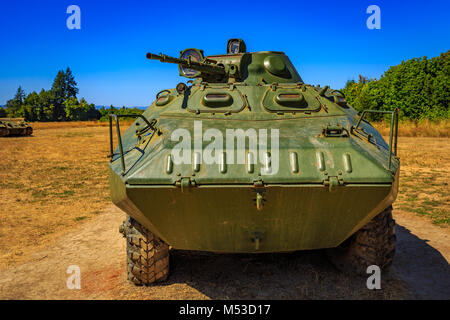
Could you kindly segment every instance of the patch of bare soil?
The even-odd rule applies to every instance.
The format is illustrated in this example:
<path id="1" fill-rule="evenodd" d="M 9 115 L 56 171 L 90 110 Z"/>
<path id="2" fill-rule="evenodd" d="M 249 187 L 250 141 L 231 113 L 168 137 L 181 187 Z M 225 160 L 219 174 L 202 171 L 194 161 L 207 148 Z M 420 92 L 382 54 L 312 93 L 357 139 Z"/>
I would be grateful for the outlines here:
<path id="1" fill-rule="evenodd" d="M 399 278 L 405 281 L 415 294 L 415 297 L 421 299 L 450 299 L 450 233 L 448 228 L 440 228 L 428 223 L 427 221 L 420 217 L 415 216 L 403 211 L 394 211 L 394 217 L 397 223 L 396 230 L 397 239 L 396 254 L 393 265 Z"/>
<path id="2" fill-rule="evenodd" d="M 322 251 L 298 252 L 289 254 L 233 255 L 200 254 L 176 251 L 171 255 L 171 274 L 167 282 L 147 287 L 136 287 L 126 280 L 125 242 L 117 228 L 126 215 L 112 205 L 96 218 L 86 222 L 71 232 L 61 237 L 51 246 L 33 255 L 33 259 L 21 265 L 0 271 L 0 298 L 5 299 L 400 299 L 417 298 L 450 299 L 450 275 L 448 262 L 450 258 L 448 229 L 430 225 L 425 219 L 396 212 L 398 241 L 397 254 L 392 270 L 382 275 L 382 290 L 367 290 L 365 278 L 342 274 L 329 263 Z M 68 290 L 66 284 L 69 275 L 65 273 L 70 265 L 78 265 L 81 270 L 81 290 Z"/>

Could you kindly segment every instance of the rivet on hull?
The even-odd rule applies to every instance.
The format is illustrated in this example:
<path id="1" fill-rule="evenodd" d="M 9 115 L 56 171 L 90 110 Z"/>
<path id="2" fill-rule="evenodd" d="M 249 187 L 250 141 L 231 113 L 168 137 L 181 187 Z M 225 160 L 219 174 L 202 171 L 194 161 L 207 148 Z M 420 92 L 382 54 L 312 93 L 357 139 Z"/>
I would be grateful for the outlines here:
<path id="1" fill-rule="evenodd" d="M 247 172 L 249 173 L 253 173 L 254 171 L 254 164 L 255 166 L 254 156 L 252 152 L 248 152 L 247 157 Z"/>
<path id="2" fill-rule="evenodd" d="M 266 152 L 264 156 L 264 162 L 265 172 L 268 174 L 272 173 L 271 172 L 271 154 L 268 152 Z"/>
<path id="3" fill-rule="evenodd" d="M 343 155 L 344 161 L 344 166 L 345 170 L 347 173 L 351 173 L 352 171 L 352 167 L 351 158 L 350 154 L 347 153 Z"/>
<path id="4" fill-rule="evenodd" d="M 226 154 L 227 153 L 223 152 L 221 153 L 220 162 L 220 172 L 222 173 L 226 173 L 227 171 Z"/>
<path id="5" fill-rule="evenodd" d="M 173 163 L 172 156 L 170 153 L 167 157 L 166 164 L 166 172 L 167 174 L 171 174 L 173 171 Z"/>
<path id="6" fill-rule="evenodd" d="M 195 152 L 194 155 L 194 157 L 193 168 L 195 172 L 199 172 L 200 170 L 200 162 L 201 154 L 199 152 Z"/>
<path id="7" fill-rule="evenodd" d="M 317 152 L 316 154 L 317 160 L 317 164 L 320 171 L 324 171 L 326 169 L 325 164 L 324 156 L 323 152 Z"/>
<path id="8" fill-rule="evenodd" d="M 299 172 L 298 161 L 298 157 L 296 152 L 291 152 L 290 155 L 290 161 L 291 169 L 292 173 L 297 173 Z"/>

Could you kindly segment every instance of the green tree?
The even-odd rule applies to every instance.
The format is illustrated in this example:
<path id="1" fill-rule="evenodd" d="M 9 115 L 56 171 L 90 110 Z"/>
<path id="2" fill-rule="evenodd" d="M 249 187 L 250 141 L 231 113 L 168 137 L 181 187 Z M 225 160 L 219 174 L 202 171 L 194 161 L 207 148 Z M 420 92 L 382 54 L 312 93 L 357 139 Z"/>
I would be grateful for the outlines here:
<path id="1" fill-rule="evenodd" d="M 79 92 L 79 88 L 78 90 L 77 84 L 70 68 L 68 67 L 66 70 L 65 74 L 66 94 L 66 99 L 69 98 L 76 98 L 76 97 Z"/>
<path id="2" fill-rule="evenodd" d="M 66 90 L 65 75 L 64 71 L 60 70 L 57 74 L 52 85 L 51 92 L 53 103 L 54 105 L 52 118 L 55 120 L 65 120 L 65 115 L 64 104 L 63 104 L 66 99 Z"/>
<path id="3" fill-rule="evenodd" d="M 88 120 L 99 119 L 101 115 L 99 111 L 96 109 L 94 104 L 90 104 L 83 98 L 79 101 L 75 98 L 69 98 L 64 102 L 66 114 L 66 118 L 69 120 L 80 121 L 84 121 Z"/>
<path id="4" fill-rule="evenodd" d="M 53 118 L 53 112 L 52 97 L 50 93 L 42 89 L 39 95 L 34 91 L 27 96 L 24 100 L 22 107 L 20 111 L 22 117 L 23 117 L 28 121 L 51 121 Z"/>
<path id="5" fill-rule="evenodd" d="M 450 50 L 429 60 L 427 57 L 410 59 L 388 69 L 379 80 L 373 80 L 360 76 L 358 83 L 352 80 L 347 82 L 345 88 L 342 90 L 346 96 L 348 102 L 357 110 L 367 109 L 380 110 L 392 110 L 399 108 L 401 118 L 417 120 L 422 119 L 441 119 L 450 117 L 449 105 L 450 97 L 450 65 L 449 60 Z M 379 119 L 382 115 L 373 115 L 371 119 Z"/>
<path id="6" fill-rule="evenodd" d="M 141 114 L 145 111 L 138 108 L 127 108 L 124 106 L 121 108 L 117 108 L 112 105 L 108 108 L 102 107 L 99 111 L 101 116 L 99 121 L 108 121 L 109 119 L 109 114 L 124 115 L 130 115 Z M 136 119 L 133 117 L 129 117 L 124 118 L 120 118 L 123 119 Z"/>
<path id="7" fill-rule="evenodd" d="M 6 110 L 7 116 L 12 117 L 17 117 L 20 109 L 23 103 L 23 101 L 26 95 L 24 91 L 21 86 L 19 86 L 13 99 L 7 101 L 6 106 Z"/>
<path id="8" fill-rule="evenodd" d="M 38 121 L 51 121 L 55 120 L 54 116 L 55 112 L 54 111 L 55 107 L 54 102 L 54 97 L 51 91 L 46 91 L 43 88 L 39 94 L 38 111 Z"/>
<path id="9" fill-rule="evenodd" d="M 53 120 L 61 121 L 66 119 L 66 115 L 64 102 L 71 98 L 76 98 L 78 91 L 77 84 L 70 68 L 67 68 L 65 73 L 63 70 L 58 71 L 53 83 L 51 90 L 51 94 L 53 95 L 53 102 L 54 106 L 53 115 Z"/>
<path id="10" fill-rule="evenodd" d="M 34 91 L 27 96 L 21 87 L 19 87 L 14 97 L 8 101 L 5 109 L 0 108 L 0 116 L 23 117 L 29 121 L 54 121 L 99 119 L 101 116 L 100 112 L 96 109 L 94 104 L 89 104 L 84 98 L 79 101 L 76 97 L 79 91 L 74 77 L 69 67 L 65 72 L 62 70 L 58 71 L 50 90 L 42 89 L 39 94 Z"/>

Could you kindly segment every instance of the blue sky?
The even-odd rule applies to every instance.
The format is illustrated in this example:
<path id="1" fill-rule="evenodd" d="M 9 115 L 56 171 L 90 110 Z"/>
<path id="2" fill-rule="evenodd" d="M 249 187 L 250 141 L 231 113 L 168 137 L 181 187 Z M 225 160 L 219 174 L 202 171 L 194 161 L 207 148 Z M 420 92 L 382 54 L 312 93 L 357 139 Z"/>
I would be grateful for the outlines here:
<path id="1" fill-rule="evenodd" d="M 273 1 L 144 1 L 44 0 L 36 1 L 0 1 L 0 104 L 5 104 L 14 94 L 20 84 L 27 93 L 49 88 L 58 70 L 70 67 L 78 83 L 81 96 L 98 105 L 148 106 L 158 91 L 174 87 L 178 82 L 188 80 L 178 76 L 177 66 L 144 59 L 147 52 L 164 53 L 178 57 L 180 50 L 191 47 L 204 49 L 206 55 L 225 53 L 227 39 L 237 37 L 244 39 L 249 51 L 275 50 L 286 52 L 306 83 L 326 85 L 341 89 L 347 80 L 357 78 L 359 74 L 378 79 L 389 67 L 409 58 L 425 56 L 432 57 L 450 49 L 450 1 L 402 1 L 366 0 L 344 1 L 279 0 Z M 81 8 L 81 30 L 70 30 L 66 27 L 67 7 L 74 4 Z M 367 7 L 374 4 L 381 8 L 381 30 L 370 30 L 366 27 Z"/>

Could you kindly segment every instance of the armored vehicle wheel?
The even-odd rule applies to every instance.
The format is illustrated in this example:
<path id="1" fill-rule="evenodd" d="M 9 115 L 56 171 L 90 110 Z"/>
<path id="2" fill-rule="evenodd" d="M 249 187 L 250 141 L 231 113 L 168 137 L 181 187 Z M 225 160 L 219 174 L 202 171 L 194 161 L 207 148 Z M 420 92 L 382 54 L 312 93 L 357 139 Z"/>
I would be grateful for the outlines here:
<path id="1" fill-rule="evenodd" d="M 138 285 L 149 285 L 155 282 L 163 281 L 167 279 L 169 270 L 169 246 L 135 220 L 128 216 L 125 222 L 125 228 L 123 229 L 127 243 L 127 268 L 128 280 Z"/>
<path id="2" fill-rule="evenodd" d="M 366 225 L 338 247 L 333 249 L 329 249 L 327 253 L 332 263 L 339 269 L 344 272 L 355 273 L 362 275 L 366 275 L 367 267 L 371 265 L 375 265 L 379 266 L 381 270 L 385 270 L 389 268 L 392 263 L 395 252 L 395 244 L 396 240 L 395 231 L 395 222 L 392 217 L 392 206 L 389 206 Z"/>
<path id="3" fill-rule="evenodd" d="M 9 130 L 6 128 L 0 128 L 0 137 L 8 136 L 9 134 Z"/>

